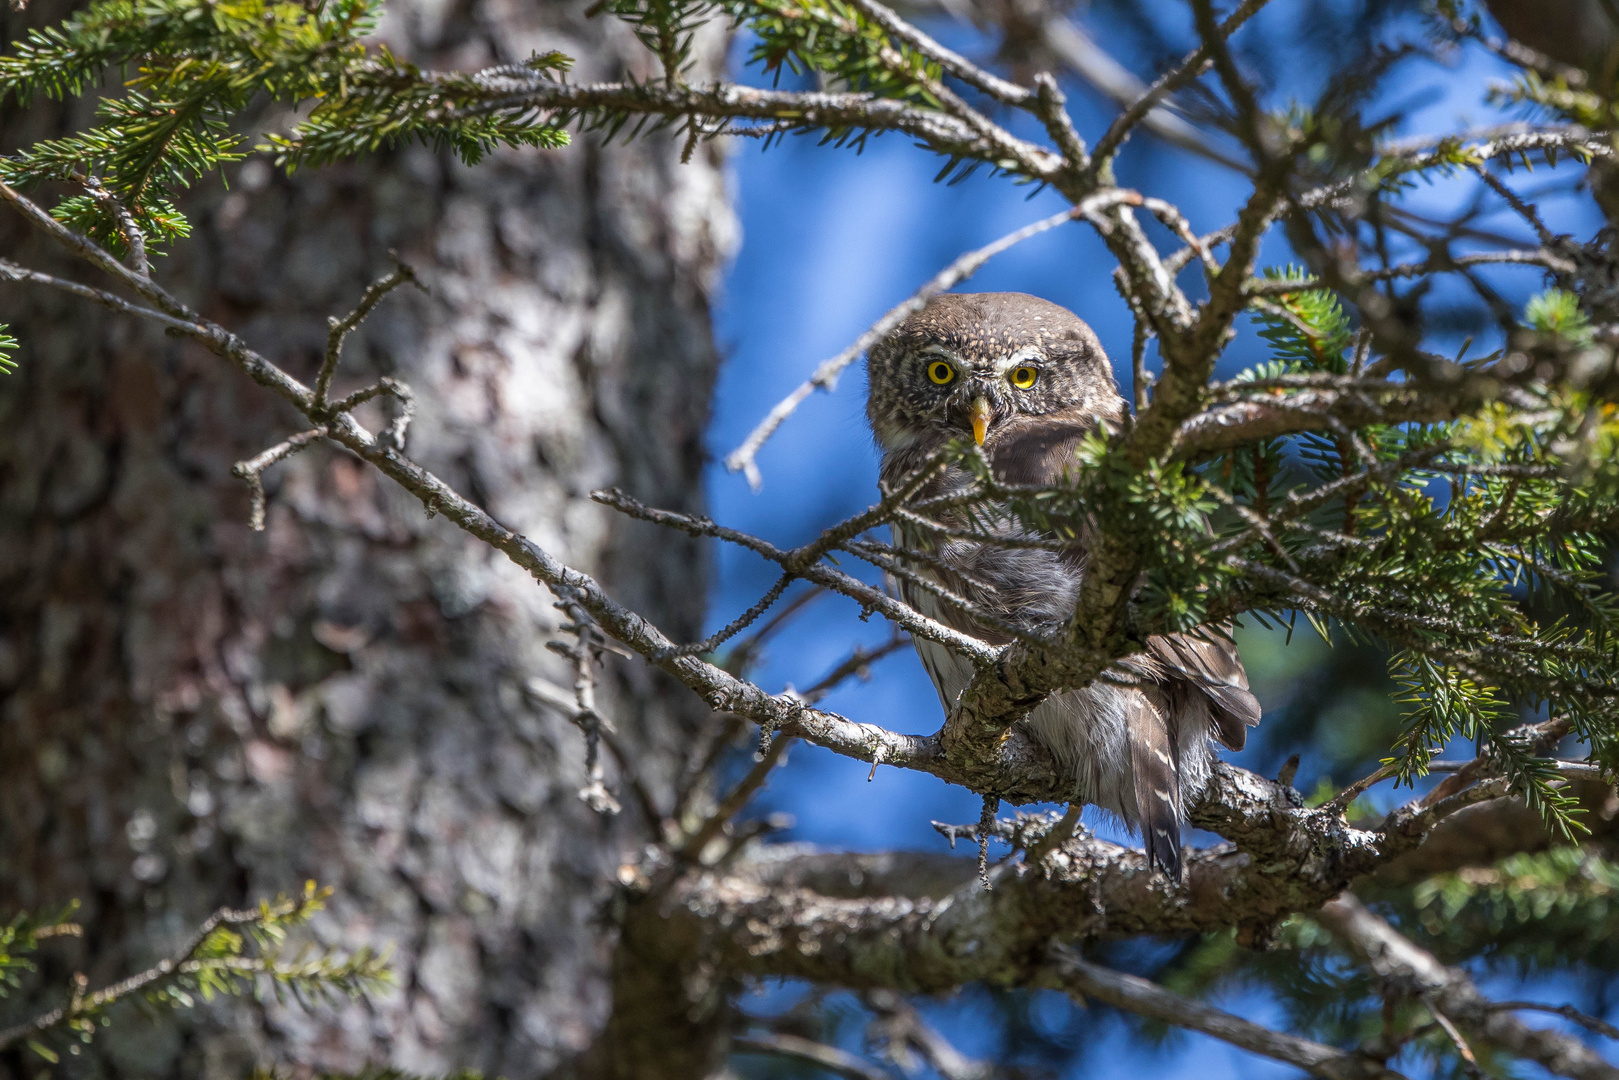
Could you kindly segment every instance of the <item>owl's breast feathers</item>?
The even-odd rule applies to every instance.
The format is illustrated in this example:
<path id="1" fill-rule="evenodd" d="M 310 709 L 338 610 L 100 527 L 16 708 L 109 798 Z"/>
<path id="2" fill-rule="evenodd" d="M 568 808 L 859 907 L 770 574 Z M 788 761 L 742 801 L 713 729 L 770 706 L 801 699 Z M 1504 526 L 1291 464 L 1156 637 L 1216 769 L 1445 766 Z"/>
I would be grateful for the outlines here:
<path id="1" fill-rule="evenodd" d="M 1145 652 L 1121 660 L 1115 673 L 1135 683 L 1135 689 L 1110 687 L 1102 682 L 1049 699 L 1029 718 L 1028 729 L 1074 775 L 1079 797 L 1107 808 L 1141 830 L 1150 860 L 1178 881 L 1181 871 L 1180 827 L 1188 800 L 1202 790 L 1212 759 L 1206 740 L 1212 735 L 1232 750 L 1240 750 L 1261 712 L 1226 627 L 1212 627 L 1196 632 L 1151 636 Z M 915 571 L 1021 631 L 1048 633 L 1072 615 L 1085 567 L 1084 536 L 1066 551 L 1004 547 L 963 540 L 938 541 L 918 529 L 895 526 L 898 544 L 930 553 Z M 1082 439 L 1095 427 L 1097 416 L 1018 417 L 993 434 L 985 446 L 997 478 L 1012 484 L 1061 485 Z M 941 603 L 915 583 L 899 581 L 901 598 L 950 626 L 996 645 L 1012 640 L 1007 633 Z M 954 665 L 940 646 L 917 645 L 947 710 L 971 673 L 963 663 Z M 919 445 L 884 459 L 884 478 L 891 483 L 937 448 Z M 950 470 L 931 486 L 928 495 L 944 494 L 970 482 L 964 470 Z M 1028 535 L 1013 517 L 997 514 L 989 529 L 1011 537 Z M 945 520 L 940 523 L 958 529 L 969 527 L 966 520 Z"/>
<path id="2" fill-rule="evenodd" d="M 1133 666 L 1161 681 L 1183 679 L 1209 699 L 1218 739 L 1231 750 L 1244 748 L 1247 728 L 1260 722 L 1260 706 L 1248 687 L 1246 675 L 1227 627 L 1197 635 L 1179 633 L 1149 637 L 1146 651 Z M 992 467 L 998 479 L 1011 484 L 1056 486 L 1064 483 L 1081 441 L 1096 427 L 1097 417 L 1057 415 L 1033 418 L 1009 425 L 986 449 L 990 452 Z M 1066 557 L 1083 574 L 1083 554 L 1077 551 Z M 1114 422 L 1122 418 L 1122 402 L 1118 414 L 1104 419 Z"/>

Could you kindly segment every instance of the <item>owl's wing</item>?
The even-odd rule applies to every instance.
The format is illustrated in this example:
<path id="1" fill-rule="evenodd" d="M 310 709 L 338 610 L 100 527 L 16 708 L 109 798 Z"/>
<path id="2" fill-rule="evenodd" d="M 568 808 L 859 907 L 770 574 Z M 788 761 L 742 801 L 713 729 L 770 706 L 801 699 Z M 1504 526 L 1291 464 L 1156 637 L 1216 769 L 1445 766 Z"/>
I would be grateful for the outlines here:
<path id="1" fill-rule="evenodd" d="M 1058 483 L 1073 461 L 1080 442 L 1095 425 L 1094 418 L 1076 419 L 1060 414 L 1046 417 L 1020 417 L 1010 423 L 993 439 L 990 448 L 994 472 L 1004 482 L 1015 484 L 1046 485 Z"/>
<path id="2" fill-rule="evenodd" d="M 1259 703 L 1250 691 L 1246 674 L 1234 643 L 1224 627 L 1208 627 L 1199 635 L 1178 633 L 1148 638 L 1148 651 L 1171 671 L 1193 683 L 1211 702 L 1217 736 L 1221 743 L 1232 750 L 1241 750 L 1245 744 L 1247 727 L 1257 725 L 1262 715 Z"/>
<path id="3" fill-rule="evenodd" d="M 1179 748 L 1169 732 L 1164 717 L 1146 693 L 1135 692 L 1123 695 L 1127 741 L 1130 751 L 1137 819 L 1143 838 L 1149 867 L 1160 867 L 1171 881 L 1179 884 L 1182 874 L 1181 822 L 1183 817 L 1181 798 Z"/>

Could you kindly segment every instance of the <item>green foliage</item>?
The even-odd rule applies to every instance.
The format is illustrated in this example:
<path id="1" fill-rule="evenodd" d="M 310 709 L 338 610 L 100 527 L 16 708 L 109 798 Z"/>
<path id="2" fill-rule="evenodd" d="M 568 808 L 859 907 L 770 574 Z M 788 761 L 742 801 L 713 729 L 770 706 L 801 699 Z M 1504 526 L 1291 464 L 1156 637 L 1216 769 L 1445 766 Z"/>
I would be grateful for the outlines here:
<path id="1" fill-rule="evenodd" d="M 1563 289 L 1551 288 L 1530 299 L 1525 309 L 1525 321 L 1529 327 L 1542 334 L 1582 346 L 1590 344 L 1595 334 L 1588 314 L 1581 309 L 1578 296 Z"/>
<path id="2" fill-rule="evenodd" d="M 81 935 L 82 928 L 69 920 L 79 905 L 75 902 L 53 915 L 35 917 L 26 913 L 18 914 L 8 923 L 0 927 L 0 998 L 5 998 L 22 986 L 19 973 L 32 973 L 36 968 L 30 956 L 38 950 L 40 942 L 56 937 Z"/>
<path id="3" fill-rule="evenodd" d="M 566 131 L 531 113 L 464 114 L 460 110 L 490 95 L 466 77 L 432 78 L 361 40 L 375 28 L 381 0 L 337 0 L 314 6 L 271 0 L 98 0 L 59 26 L 33 32 L 0 62 L 0 101 L 24 103 L 38 93 L 59 97 L 83 95 L 111 70 L 135 71 L 123 96 L 100 99 L 95 127 L 67 137 L 35 144 L 0 162 L 0 181 L 20 186 L 69 181 L 85 190 L 58 203 L 54 214 L 119 255 L 127 249 L 131 224 L 156 244 L 186 237 L 189 226 L 171 201 L 178 189 L 245 156 L 248 138 L 233 128 L 239 117 L 260 96 L 291 104 L 315 103 L 307 116 L 286 135 L 269 135 L 268 145 L 287 169 L 363 153 L 415 139 L 450 148 L 472 162 L 498 144 L 557 146 L 567 143 Z M 567 70 L 567 58 L 551 54 L 531 59 L 530 70 L 552 73 Z M 119 207 L 127 209 L 132 222 L 120 222 Z"/>
<path id="4" fill-rule="evenodd" d="M 614 134 L 634 119 L 638 132 L 650 119 L 620 107 L 543 111 L 509 101 L 511 85 L 564 76 L 572 61 L 558 52 L 534 56 L 501 76 L 428 73 L 365 41 L 375 28 L 383 0 L 339 0 L 311 6 L 280 0 L 96 0 L 58 26 L 34 31 L 0 61 L 0 102 L 26 103 L 35 94 L 66 97 L 90 94 L 110 71 L 133 72 L 122 94 L 100 98 L 95 126 L 60 139 L 42 141 L 0 160 L 0 181 L 20 187 L 63 182 L 81 189 L 60 199 L 52 213 L 118 255 L 128 252 L 137 232 L 151 249 L 188 236 L 189 226 L 173 200 L 179 190 L 247 154 L 253 142 L 241 129 L 242 114 L 264 97 L 308 110 L 289 131 L 265 133 L 258 146 L 288 170 L 345 159 L 416 140 L 452 150 L 470 164 L 500 145 L 556 148 L 570 141 L 565 125 L 573 120 Z M 604 0 L 599 9 L 623 19 L 662 61 L 671 87 L 689 65 L 693 34 L 704 22 L 722 14 L 750 26 L 759 39 L 754 58 L 769 70 L 813 70 L 860 90 L 936 108 L 939 67 L 908 46 L 894 43 L 859 10 L 837 0 Z M 827 138 L 860 142 L 866 133 L 833 127 Z M 970 172 L 977 164 L 951 160 L 942 174 Z M 654 127 L 675 121 L 650 117 Z"/>
<path id="5" fill-rule="evenodd" d="M 267 995 L 308 1005 L 374 992 L 392 981 L 386 956 L 364 949 L 344 957 L 313 946 L 288 947 L 288 934 L 322 910 L 331 891 L 308 882 L 300 895 L 261 902 L 255 910 L 219 912 L 181 955 L 96 993 L 80 985 L 58 1011 L 31 1025 L 29 1047 L 52 1063 L 58 1058 L 47 1037 L 62 1028 L 83 1044 L 112 1021 L 109 1009 L 134 994 L 157 1008 L 190 1007 L 218 996 Z M 28 956 L 48 937 L 79 933 L 79 927 L 65 922 L 66 913 L 54 919 L 32 920 L 22 915 L 0 930 L 0 996 L 21 985 L 15 973 L 34 970 Z"/>
<path id="6" fill-rule="evenodd" d="M 1404 922 L 1441 956 L 1452 958 L 1480 954 L 1526 966 L 1560 967 L 1575 957 L 1607 966 L 1619 960 L 1619 866 L 1598 852 L 1564 845 L 1540 852 L 1512 854 L 1492 866 L 1473 867 L 1423 880 L 1413 890 Z"/>
<path id="7" fill-rule="evenodd" d="M 10 373 L 16 370 L 17 365 L 14 356 L 19 343 L 16 339 L 5 332 L 7 328 L 4 323 L 0 323 L 0 373 Z"/>
<path id="8" fill-rule="evenodd" d="M 1375 641 L 1390 650 L 1389 669 L 1406 710 L 1390 763 L 1397 781 L 1409 784 L 1424 776 L 1436 751 L 1456 739 L 1475 742 L 1523 798 L 1565 836 L 1579 831 L 1578 810 L 1553 765 L 1512 732 L 1528 714 L 1566 717 L 1599 758 L 1612 761 L 1619 724 L 1619 655 L 1614 600 L 1605 590 L 1606 529 L 1619 520 L 1619 487 L 1608 478 L 1619 437 L 1612 410 L 1597 410 L 1579 393 L 1539 387 L 1543 409 L 1488 409 L 1454 422 L 1307 433 L 1236 449 L 1194 470 L 1177 463 L 1125 464 L 1100 431 L 1081 445 L 1066 484 L 1049 490 L 998 490 L 976 454 L 964 457 L 986 490 L 973 527 L 992 533 L 994 507 L 1003 505 L 1029 531 L 1074 540 L 1096 530 L 1132 553 L 1144 582 L 1131 608 L 1137 634 L 1190 629 L 1232 610 L 1287 624 L 1300 607 L 1325 639 L 1336 622 L 1354 640 Z M 1348 376 L 1356 334 L 1337 297 L 1325 289 L 1281 293 L 1277 309 L 1258 313 L 1273 358 L 1236 382 Z M 1575 297 L 1553 291 L 1531 303 L 1526 319 L 1542 334 L 1578 342 L 1586 326 Z M 1569 472 L 1565 449 L 1580 432 L 1588 471 Z M 1270 514 L 1291 502 L 1295 509 L 1263 531 L 1253 526 L 1254 512 Z M 1234 564 L 1267 566 L 1283 578 L 1268 586 Z M 1302 605 L 1286 580 L 1309 582 L 1318 600 Z M 1311 494 L 1351 478 L 1359 482 L 1329 497 Z M 1270 274 L 1272 280 L 1303 280 L 1297 270 Z"/>
<path id="9" fill-rule="evenodd" d="M 1612 464 L 1617 435 L 1611 409 L 1599 409 L 1581 393 L 1535 386 L 1541 409 L 1492 405 L 1454 422 L 1304 434 L 1235 450 L 1202 469 L 1202 477 L 1229 493 L 1226 501 L 1266 512 L 1278 502 L 1346 478 L 1365 477 L 1338 497 L 1316 499 L 1269 537 L 1250 536 L 1245 556 L 1316 584 L 1322 602 L 1305 610 L 1324 635 L 1331 620 L 1351 634 L 1391 648 L 1390 670 L 1407 711 L 1391 763 L 1403 783 L 1423 775 L 1436 750 L 1457 737 L 1478 743 L 1528 801 L 1565 835 L 1579 828 L 1574 807 L 1552 767 L 1510 734 L 1527 713 L 1568 717 L 1599 757 L 1608 758 L 1619 721 L 1619 652 L 1614 647 L 1615 603 L 1605 590 L 1606 529 L 1619 519 Z M 1324 289 L 1306 289 L 1274 298 L 1284 311 L 1256 311 L 1273 358 L 1239 376 L 1238 382 L 1347 375 L 1356 333 L 1336 297 Z M 1581 347 L 1590 341 L 1590 322 L 1574 295 L 1553 288 L 1530 301 L 1525 323 L 1553 344 Z M 1262 592 L 1250 589 L 1243 601 L 1262 621 L 1268 610 Z M 1290 268 L 1266 274 L 1273 281 L 1304 280 Z"/>
<path id="10" fill-rule="evenodd" d="M 346 73 L 342 94 L 329 96 L 289 135 L 268 134 L 264 148 L 274 152 L 276 163 L 290 171 L 302 166 L 330 164 L 416 139 L 453 150 L 466 164 L 475 164 L 499 145 L 557 148 L 569 144 L 568 132 L 530 111 L 474 111 L 491 96 L 488 88 L 469 75 L 429 75 L 383 51 L 365 64 Z M 552 74 L 568 71 L 572 61 L 561 53 L 535 54 L 521 66 L 531 71 Z"/>
<path id="11" fill-rule="evenodd" d="M 868 19 L 860 10 L 839 0 L 750 0 L 732 7 L 760 39 L 749 59 L 762 64 L 766 72 L 778 72 L 784 66 L 795 72 L 816 71 L 832 77 L 854 89 L 937 107 L 938 101 L 929 87 L 941 78 L 939 66 L 903 43 L 892 43 L 882 28 Z"/>
<path id="12" fill-rule="evenodd" d="M 1289 318 L 1270 308 L 1255 308 L 1255 317 L 1261 326 L 1260 335 L 1273 349 L 1274 362 L 1244 373 L 1245 379 L 1267 378 L 1282 374 L 1316 372 L 1343 374 L 1349 369 L 1346 354 L 1353 342 L 1354 328 L 1336 294 L 1324 288 L 1309 288 L 1276 296 L 1274 302 Z M 1265 280 L 1271 282 L 1305 281 L 1310 277 L 1303 269 L 1291 267 L 1266 269 Z"/>
<path id="13" fill-rule="evenodd" d="M 658 56 L 663 64 L 667 80 L 672 86 L 689 67 L 693 35 L 701 26 L 723 10 L 723 5 L 715 0 L 600 0 L 591 9 L 591 14 L 606 11 L 629 25 L 643 45 Z"/>

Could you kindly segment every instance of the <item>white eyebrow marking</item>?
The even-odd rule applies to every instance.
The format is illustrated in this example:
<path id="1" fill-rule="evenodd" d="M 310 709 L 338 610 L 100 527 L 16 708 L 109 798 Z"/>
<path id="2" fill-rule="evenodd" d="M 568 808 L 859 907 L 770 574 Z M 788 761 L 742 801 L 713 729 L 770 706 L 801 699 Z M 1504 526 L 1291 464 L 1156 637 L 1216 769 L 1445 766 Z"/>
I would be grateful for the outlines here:
<path id="1" fill-rule="evenodd" d="M 960 356 L 953 351 L 938 343 L 932 343 L 923 348 L 920 352 L 921 355 L 932 355 L 944 358 L 955 364 L 958 368 L 963 366 Z"/>
<path id="2" fill-rule="evenodd" d="M 996 375 L 1004 374 L 1014 368 L 1043 358 L 1038 346 L 1030 345 L 1023 347 L 1004 357 L 997 359 L 994 363 Z"/>

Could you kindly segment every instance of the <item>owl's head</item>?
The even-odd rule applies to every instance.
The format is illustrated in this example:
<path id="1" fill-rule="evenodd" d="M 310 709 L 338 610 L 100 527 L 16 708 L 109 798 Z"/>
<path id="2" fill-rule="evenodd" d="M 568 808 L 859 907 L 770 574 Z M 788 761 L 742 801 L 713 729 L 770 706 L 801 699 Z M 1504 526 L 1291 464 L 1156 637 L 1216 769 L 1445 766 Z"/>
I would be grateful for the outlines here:
<path id="1" fill-rule="evenodd" d="M 994 445 L 998 436 L 1016 431 L 1022 420 L 1059 416 L 1085 426 L 1121 418 L 1123 407 L 1107 357 L 1090 327 L 1067 309 L 1022 292 L 939 295 L 868 352 L 869 389 L 867 414 L 877 441 L 885 452 L 970 436 L 980 445 Z"/>

